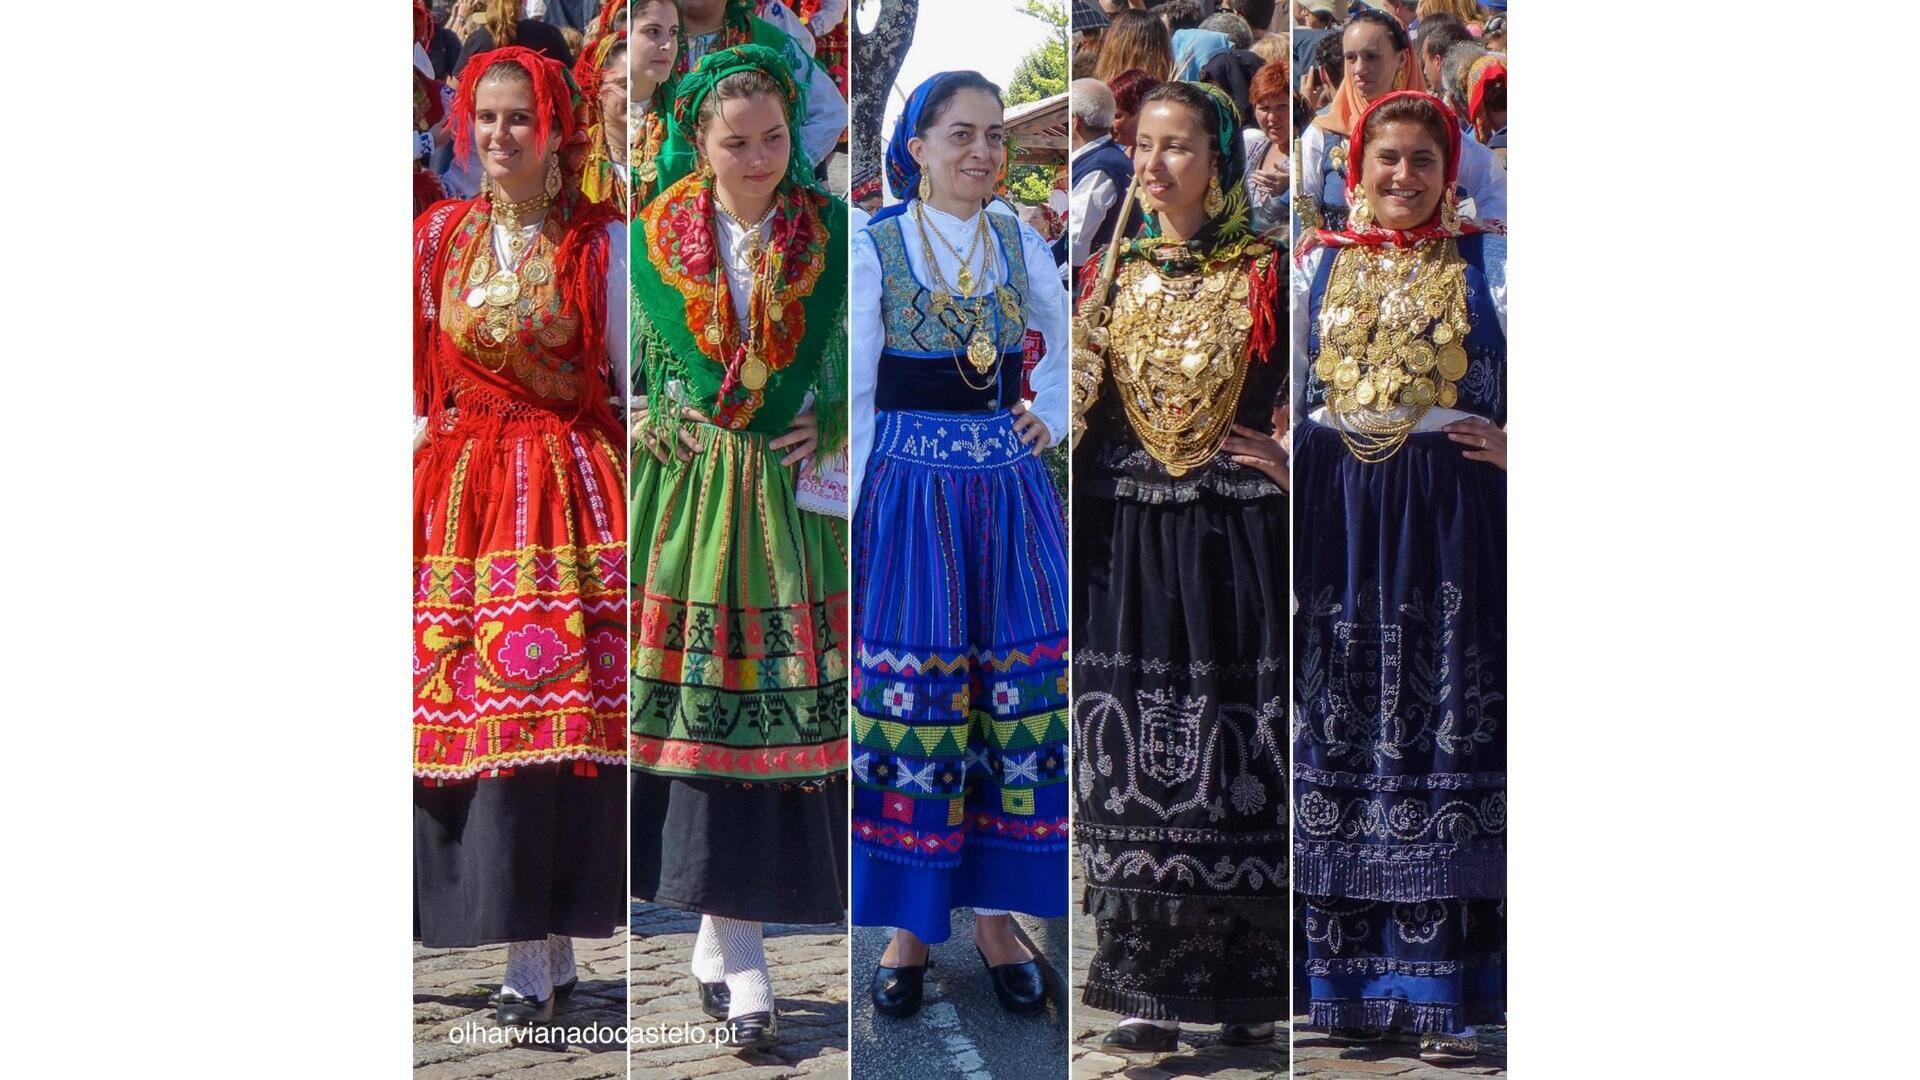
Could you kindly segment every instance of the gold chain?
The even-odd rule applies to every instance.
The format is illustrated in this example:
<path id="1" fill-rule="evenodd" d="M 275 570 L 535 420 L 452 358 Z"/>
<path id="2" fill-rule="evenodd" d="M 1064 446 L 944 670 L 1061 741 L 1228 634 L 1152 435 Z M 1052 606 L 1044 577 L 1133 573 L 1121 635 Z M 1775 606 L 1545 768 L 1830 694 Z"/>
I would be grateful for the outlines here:
<path id="1" fill-rule="evenodd" d="M 758 223 L 749 224 L 729 210 L 715 192 L 711 200 L 713 207 L 742 230 L 748 238 L 748 261 L 751 271 L 747 316 L 742 322 L 742 333 L 746 340 L 739 375 L 740 382 L 750 391 L 758 392 L 766 385 L 770 372 L 764 357 L 764 346 L 756 313 L 764 312 L 776 322 L 784 316 L 779 302 L 771 297 L 772 245 L 763 242 L 761 231 L 778 211 L 778 201 L 772 202 Z M 725 339 L 722 326 L 734 312 L 721 260 L 716 258 L 715 287 L 712 321 L 705 331 L 706 341 L 717 346 Z"/>
<path id="2" fill-rule="evenodd" d="M 981 211 L 968 257 L 963 259 L 938 232 L 929 229 L 921 202 L 915 199 L 913 206 L 925 263 L 934 285 L 930 305 L 931 313 L 937 318 L 950 309 L 960 326 L 957 336 L 965 343 L 964 354 L 977 374 L 991 376 L 985 384 L 975 385 L 960 366 L 960 353 L 952 354 L 956 369 L 965 385 L 975 390 L 988 390 L 999 380 L 998 366 L 1003 358 L 996 340 L 990 340 L 984 329 L 989 311 L 986 296 L 971 296 L 971 281 L 959 300 L 954 299 L 953 290 L 940 270 L 929 237 L 931 231 L 961 264 L 961 275 L 964 281 L 969 273 L 967 265 L 987 232 L 986 211 Z M 995 298 L 1003 312 L 1013 305 L 1004 286 L 995 290 Z"/>
<path id="3" fill-rule="evenodd" d="M 1452 408 L 1458 398 L 1457 384 L 1470 367 L 1463 341 L 1470 329 L 1466 306 L 1465 264 L 1458 254 L 1456 241 L 1448 239 L 1407 250 L 1392 248 L 1348 248 L 1336 252 L 1319 320 L 1321 346 L 1313 370 L 1325 387 L 1328 413 L 1354 458 L 1373 464 L 1393 457 L 1432 407 Z"/>
<path id="4" fill-rule="evenodd" d="M 921 202 L 915 201 L 916 220 L 922 235 L 923 246 L 929 232 L 955 260 L 959 267 L 955 281 L 958 293 L 965 298 L 972 298 L 978 281 L 971 270 L 971 265 L 976 255 L 980 253 L 987 237 L 988 231 L 984 208 L 976 217 L 977 223 L 966 255 L 962 256 L 954 246 L 936 229 L 929 229 Z M 934 262 L 929 259 L 930 270 L 938 283 L 945 286 L 945 279 Z"/>
<path id="5" fill-rule="evenodd" d="M 1130 425 L 1143 448 L 1175 478 L 1206 464 L 1216 456 L 1234 420 L 1247 373 L 1246 347 L 1253 323 L 1249 302 L 1251 273 L 1257 264 L 1263 270 L 1271 255 L 1209 264 L 1190 276 L 1171 276 L 1144 260 L 1131 261 L 1120 271 L 1108 329 L 1109 366 Z"/>

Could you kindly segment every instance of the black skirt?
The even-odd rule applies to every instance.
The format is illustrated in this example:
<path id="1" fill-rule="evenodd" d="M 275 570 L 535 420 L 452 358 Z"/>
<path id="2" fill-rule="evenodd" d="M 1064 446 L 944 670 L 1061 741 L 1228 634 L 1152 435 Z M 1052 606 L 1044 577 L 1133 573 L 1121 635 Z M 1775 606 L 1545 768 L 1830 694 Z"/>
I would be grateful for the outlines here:
<path id="1" fill-rule="evenodd" d="M 632 773 L 631 826 L 633 895 L 669 907 L 747 921 L 811 924 L 839 923 L 845 916 L 847 901 L 849 826 L 846 782 L 837 780 L 811 790 L 779 785 L 751 785 L 701 778 L 687 779 L 637 771 Z"/>
<path id="2" fill-rule="evenodd" d="M 430 948 L 458 948 L 543 939 L 549 935 L 589 938 L 611 938 L 626 917 L 625 858 L 620 832 L 624 799 L 620 769 L 602 766 L 595 776 L 574 776 L 572 763 L 518 768 L 512 775 L 434 787 L 414 782 L 414 938 Z"/>
<path id="3" fill-rule="evenodd" d="M 1287 695 L 1287 540 L 1285 495 L 1241 499 L 1206 491 L 1187 501 L 1156 504 L 1101 497 L 1076 498 L 1074 522 L 1074 763 L 1077 803 L 1075 834 L 1086 867 L 1085 911 L 1095 919 L 1095 947 L 1082 996 L 1087 1005 L 1131 1016 L 1202 1023 L 1284 1021 L 1288 1004 L 1287 794 L 1283 736 Z"/>

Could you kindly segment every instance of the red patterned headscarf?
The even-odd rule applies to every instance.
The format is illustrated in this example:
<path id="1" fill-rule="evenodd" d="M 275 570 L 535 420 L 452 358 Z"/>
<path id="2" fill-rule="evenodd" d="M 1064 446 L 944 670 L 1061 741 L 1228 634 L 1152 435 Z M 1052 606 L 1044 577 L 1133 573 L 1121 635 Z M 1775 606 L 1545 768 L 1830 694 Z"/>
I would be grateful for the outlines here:
<path id="1" fill-rule="evenodd" d="M 473 131 L 476 90 L 489 68 L 502 63 L 520 66 L 530 77 L 538 119 L 534 135 L 534 142 L 543 148 L 552 134 L 558 131 L 563 145 L 575 136 L 578 125 L 576 110 L 576 90 L 564 65 L 533 50 L 520 46 L 508 46 L 477 54 L 468 61 L 458 78 L 458 97 L 452 120 L 452 137 L 456 154 L 462 165 L 468 164 L 473 152 Z"/>
<path id="2" fill-rule="evenodd" d="M 1492 134 L 1491 124 L 1483 113 L 1485 100 L 1489 85 L 1496 81 L 1504 82 L 1508 75 L 1505 57 L 1497 53 L 1492 53 L 1475 60 L 1469 69 L 1468 80 L 1469 89 L 1468 112 L 1469 122 L 1474 124 L 1476 133 L 1483 141 Z"/>
<path id="3" fill-rule="evenodd" d="M 1458 117 L 1440 99 L 1421 91 L 1398 91 L 1386 94 L 1371 102 L 1353 125 L 1350 140 L 1346 192 L 1349 205 L 1354 205 L 1361 196 L 1366 130 L 1373 113 L 1390 102 L 1406 99 L 1420 100 L 1443 121 L 1446 134 L 1444 147 L 1444 192 L 1432 218 L 1415 228 L 1404 230 L 1389 229 L 1372 224 L 1354 224 L 1350 217 L 1346 230 L 1319 229 L 1301 238 L 1294 257 L 1302 259 L 1317 246 L 1391 246 L 1409 248 L 1429 240 L 1505 230 L 1498 222 L 1480 222 L 1458 218 L 1456 187 L 1460 167 L 1461 133 Z"/>

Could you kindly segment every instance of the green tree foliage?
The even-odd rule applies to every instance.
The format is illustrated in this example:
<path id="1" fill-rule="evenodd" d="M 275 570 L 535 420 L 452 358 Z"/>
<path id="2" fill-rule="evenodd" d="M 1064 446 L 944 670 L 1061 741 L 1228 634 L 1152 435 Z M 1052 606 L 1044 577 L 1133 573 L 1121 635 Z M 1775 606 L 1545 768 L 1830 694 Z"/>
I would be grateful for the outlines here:
<path id="1" fill-rule="evenodd" d="M 1005 91 L 1005 100 L 1009 108 L 1065 93 L 1069 82 L 1070 64 L 1067 48 L 1068 12 L 1064 0 L 1022 0 L 1015 9 L 1049 26 L 1053 32 L 1045 43 L 1025 55 Z M 1051 189 L 1052 172 L 1047 166 L 1014 166 L 1009 175 L 1008 189 L 1013 198 L 1024 204 L 1045 204 Z"/>

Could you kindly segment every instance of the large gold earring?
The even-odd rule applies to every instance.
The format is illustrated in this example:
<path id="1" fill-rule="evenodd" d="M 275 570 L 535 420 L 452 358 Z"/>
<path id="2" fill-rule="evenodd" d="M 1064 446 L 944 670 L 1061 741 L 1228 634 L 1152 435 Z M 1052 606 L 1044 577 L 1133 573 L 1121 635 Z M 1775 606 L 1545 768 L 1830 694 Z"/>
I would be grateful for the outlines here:
<path id="1" fill-rule="evenodd" d="M 560 166 L 556 156 L 549 159 L 544 182 L 544 188 L 546 195 L 550 198 L 556 198 L 560 195 L 562 188 L 562 176 Z"/>
<path id="2" fill-rule="evenodd" d="M 930 200 L 932 193 L 930 178 L 927 173 L 923 171 L 918 182 L 917 191 L 918 197 L 923 203 Z"/>
<path id="3" fill-rule="evenodd" d="M 1363 187 L 1356 186 L 1354 191 L 1349 210 L 1349 219 L 1352 224 L 1362 226 L 1371 224 L 1373 219 L 1373 212 Z"/>
<path id="4" fill-rule="evenodd" d="M 1458 232 L 1459 226 L 1459 209 L 1457 195 L 1449 189 L 1443 196 L 1441 204 L 1441 223 L 1444 230 L 1450 233 Z"/>
<path id="5" fill-rule="evenodd" d="M 704 157 L 698 159 L 697 173 L 702 180 L 709 181 L 714 179 L 715 173 L 710 160 Z"/>
<path id="6" fill-rule="evenodd" d="M 1203 201 L 1203 209 L 1206 215 L 1211 218 L 1219 215 L 1225 207 L 1225 197 L 1218 176 L 1216 175 L 1210 178 L 1208 189 Z"/>

